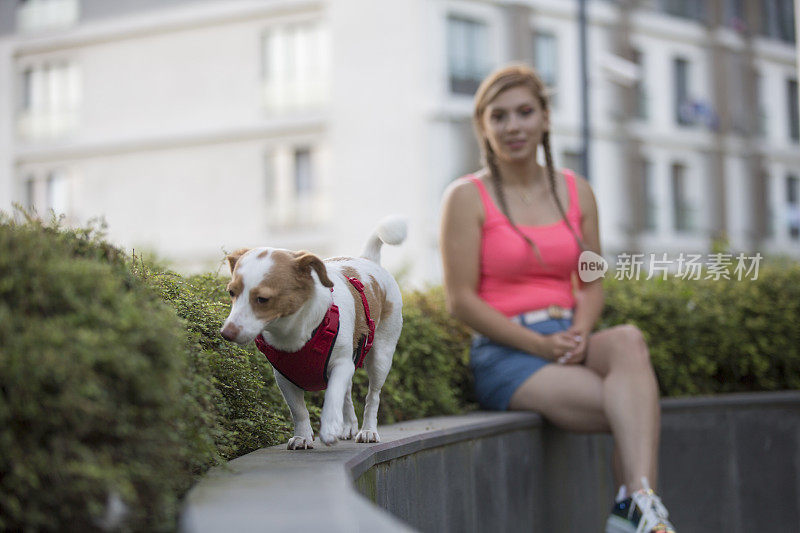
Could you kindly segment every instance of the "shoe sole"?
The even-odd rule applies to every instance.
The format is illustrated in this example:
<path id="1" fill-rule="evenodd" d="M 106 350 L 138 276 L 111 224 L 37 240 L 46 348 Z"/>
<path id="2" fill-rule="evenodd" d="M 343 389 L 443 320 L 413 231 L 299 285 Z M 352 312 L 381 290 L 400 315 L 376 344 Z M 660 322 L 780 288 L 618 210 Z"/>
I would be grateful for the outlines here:
<path id="1" fill-rule="evenodd" d="M 608 519 L 606 523 L 605 533 L 636 533 L 636 528 L 630 521 L 612 514 Z"/>

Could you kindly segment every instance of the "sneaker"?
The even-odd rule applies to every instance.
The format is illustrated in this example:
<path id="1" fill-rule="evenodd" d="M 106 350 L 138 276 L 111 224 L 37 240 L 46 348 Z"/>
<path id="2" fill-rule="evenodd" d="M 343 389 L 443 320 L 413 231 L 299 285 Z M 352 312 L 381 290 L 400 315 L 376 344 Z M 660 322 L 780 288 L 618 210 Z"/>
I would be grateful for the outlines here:
<path id="1" fill-rule="evenodd" d="M 616 502 L 606 524 L 606 533 L 675 533 L 675 529 L 668 519 L 668 512 L 660 499 L 650 487 L 646 478 L 642 478 L 643 488 L 635 492 L 629 497 Z"/>

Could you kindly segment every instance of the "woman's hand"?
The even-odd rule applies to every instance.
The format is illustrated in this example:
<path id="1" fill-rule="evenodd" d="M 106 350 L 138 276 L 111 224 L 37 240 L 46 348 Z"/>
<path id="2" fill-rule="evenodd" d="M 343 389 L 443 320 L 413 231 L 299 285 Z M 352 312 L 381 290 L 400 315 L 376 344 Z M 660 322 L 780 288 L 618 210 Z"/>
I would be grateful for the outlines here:
<path id="1" fill-rule="evenodd" d="M 584 336 L 571 330 L 567 330 L 547 335 L 543 335 L 544 341 L 542 346 L 540 355 L 561 364 L 577 364 L 582 362 L 585 357 L 585 352 L 586 344 Z"/>
<path id="2" fill-rule="evenodd" d="M 587 347 L 588 333 L 574 326 L 567 329 L 564 333 L 574 339 L 576 343 L 575 348 L 566 353 L 562 359 L 563 360 L 556 361 L 563 364 L 580 364 L 584 362 L 587 354 Z"/>

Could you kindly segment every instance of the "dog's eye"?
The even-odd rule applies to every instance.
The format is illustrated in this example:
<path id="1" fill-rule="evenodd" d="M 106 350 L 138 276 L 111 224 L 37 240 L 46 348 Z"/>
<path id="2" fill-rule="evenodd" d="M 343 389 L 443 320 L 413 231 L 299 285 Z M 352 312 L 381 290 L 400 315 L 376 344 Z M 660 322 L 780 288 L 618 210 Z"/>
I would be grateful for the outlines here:
<path id="1" fill-rule="evenodd" d="M 229 290 L 229 295 L 233 298 L 237 297 L 236 296 L 233 290 Z"/>
<path id="2" fill-rule="evenodd" d="M 259 304 L 266 304 L 269 300 L 269 298 L 261 297 L 257 297 L 255 301 Z"/>

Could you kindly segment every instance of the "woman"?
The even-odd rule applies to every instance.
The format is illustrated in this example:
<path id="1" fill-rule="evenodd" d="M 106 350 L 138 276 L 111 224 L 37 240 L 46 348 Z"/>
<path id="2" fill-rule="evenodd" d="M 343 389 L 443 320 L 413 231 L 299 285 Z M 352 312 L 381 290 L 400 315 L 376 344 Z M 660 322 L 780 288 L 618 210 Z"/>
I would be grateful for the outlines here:
<path id="1" fill-rule="evenodd" d="M 537 411 L 558 427 L 577 432 L 612 432 L 615 443 L 613 470 L 621 490 L 607 525 L 607 531 L 674 532 L 663 505 L 647 483 L 656 481 L 660 420 L 658 388 L 642 333 L 630 324 L 591 333 L 603 307 L 602 280 L 574 285 L 579 255 L 584 249 L 600 254 L 597 207 L 589 182 L 569 171 L 555 172 L 549 140 L 550 118 L 544 84 L 530 67 L 514 64 L 491 74 L 477 90 L 473 120 L 486 165 L 477 173 L 455 181 L 445 193 L 440 238 L 449 311 L 477 332 L 470 357 L 478 399 L 483 408 Z M 544 149 L 545 167 L 536 162 L 539 145 Z"/>

